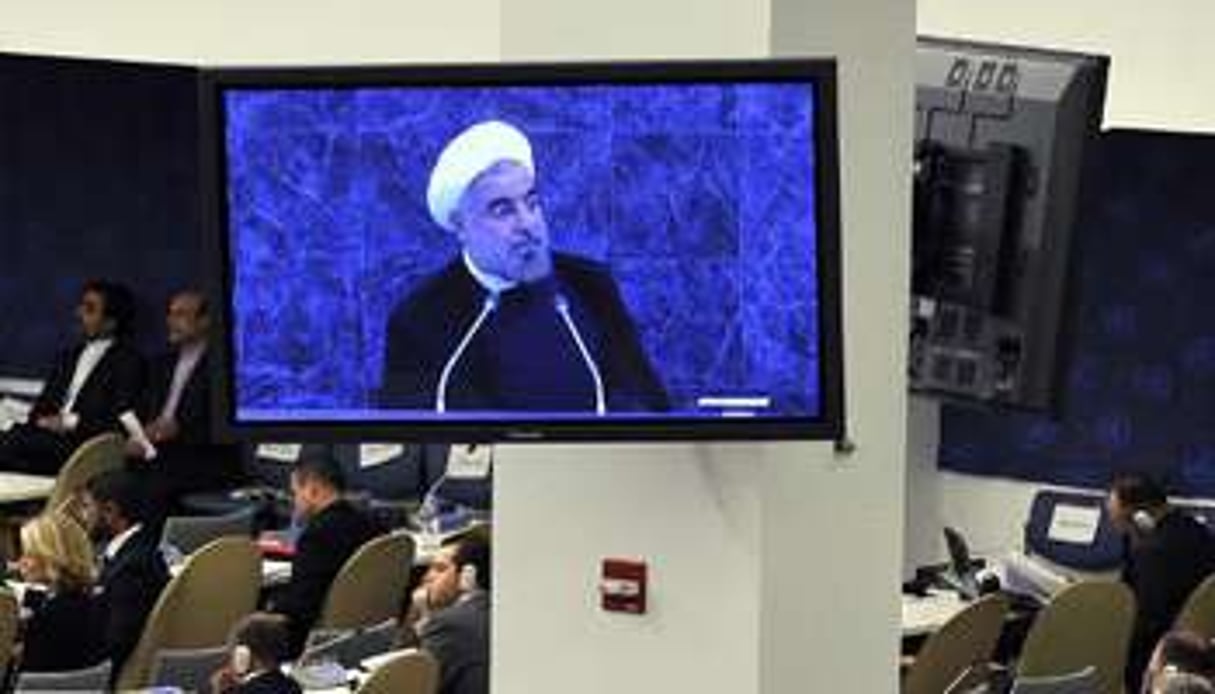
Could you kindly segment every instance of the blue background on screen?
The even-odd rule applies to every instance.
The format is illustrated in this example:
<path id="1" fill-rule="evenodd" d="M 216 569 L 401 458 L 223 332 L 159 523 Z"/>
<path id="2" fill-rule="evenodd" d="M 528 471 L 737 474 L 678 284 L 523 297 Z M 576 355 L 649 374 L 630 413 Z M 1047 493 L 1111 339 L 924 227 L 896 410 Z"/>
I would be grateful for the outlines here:
<path id="1" fill-rule="evenodd" d="M 385 323 L 394 306 L 423 278 L 455 257 L 459 245 L 428 216 L 424 195 L 431 168 L 445 142 L 472 123 L 494 118 L 515 124 L 533 140 L 540 190 L 555 250 L 585 255 L 609 264 L 651 359 L 678 409 L 690 409 L 698 395 L 771 395 L 778 414 L 815 417 L 819 411 L 815 201 L 811 89 L 797 84 L 724 85 L 229 90 L 225 93 L 238 408 L 371 408 L 381 377 Z"/>

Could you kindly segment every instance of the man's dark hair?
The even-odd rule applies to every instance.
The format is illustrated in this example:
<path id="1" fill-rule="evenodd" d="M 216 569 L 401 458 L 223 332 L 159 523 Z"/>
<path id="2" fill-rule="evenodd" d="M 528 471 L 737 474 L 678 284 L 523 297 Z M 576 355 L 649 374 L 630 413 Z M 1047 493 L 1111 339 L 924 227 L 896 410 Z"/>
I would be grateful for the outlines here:
<path id="1" fill-rule="evenodd" d="M 210 311 L 210 302 L 206 293 L 198 289 L 186 287 L 175 291 L 171 296 L 170 300 L 177 297 L 185 296 L 194 297 L 197 301 L 196 316 L 201 317 L 209 316 Z"/>
<path id="2" fill-rule="evenodd" d="M 103 298 L 103 315 L 113 321 L 114 325 L 113 334 L 119 337 L 128 337 L 132 334 L 134 326 L 136 301 L 133 292 L 123 284 L 107 280 L 96 279 L 85 282 L 81 293 L 95 293 Z"/>
<path id="3" fill-rule="evenodd" d="M 298 460 L 293 469 L 293 474 L 301 481 L 311 479 L 321 482 L 339 492 L 345 491 L 346 487 L 345 476 L 336 460 L 328 454 L 304 455 Z"/>
<path id="4" fill-rule="evenodd" d="M 1111 490 L 1115 497 L 1123 504 L 1135 509 L 1155 507 L 1167 503 L 1167 495 L 1163 486 L 1148 475 L 1141 473 L 1124 473 L 1116 476 L 1111 484 Z"/>
<path id="5" fill-rule="evenodd" d="M 97 503 L 112 503 L 118 510 L 122 517 L 132 524 L 150 521 L 150 506 L 148 502 L 148 492 L 137 475 L 125 469 L 117 469 L 104 472 L 90 479 L 86 484 L 86 490 Z"/>
<path id="6" fill-rule="evenodd" d="M 466 565 L 472 565 L 476 570 L 478 588 L 489 592 L 491 585 L 491 550 L 489 533 L 486 528 L 475 528 L 460 536 L 456 542 L 456 547 L 453 559 L 457 569 L 461 569 Z"/>
<path id="7" fill-rule="evenodd" d="M 1159 643 L 1161 662 L 1165 666 L 1172 665 L 1181 671 L 1210 678 L 1215 676 L 1215 650 L 1210 641 L 1195 632 L 1183 631 L 1173 631 L 1164 635 Z"/>
<path id="8" fill-rule="evenodd" d="M 286 618 L 281 615 L 256 611 L 246 616 L 233 628 L 232 645 L 243 645 L 248 647 L 254 659 L 264 665 L 273 667 L 282 663 L 288 656 L 289 634 Z"/>

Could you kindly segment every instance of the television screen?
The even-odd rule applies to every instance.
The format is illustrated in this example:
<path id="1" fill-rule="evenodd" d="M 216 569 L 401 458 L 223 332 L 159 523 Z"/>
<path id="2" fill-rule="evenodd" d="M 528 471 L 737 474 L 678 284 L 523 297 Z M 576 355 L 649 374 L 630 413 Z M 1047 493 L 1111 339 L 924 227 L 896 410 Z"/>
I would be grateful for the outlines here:
<path id="1" fill-rule="evenodd" d="M 205 73 L 203 91 L 207 216 L 216 241 L 222 315 L 220 420 L 238 434 L 471 440 L 717 438 L 834 438 L 842 429 L 834 63 L 825 59 L 657 64 L 228 69 Z"/>

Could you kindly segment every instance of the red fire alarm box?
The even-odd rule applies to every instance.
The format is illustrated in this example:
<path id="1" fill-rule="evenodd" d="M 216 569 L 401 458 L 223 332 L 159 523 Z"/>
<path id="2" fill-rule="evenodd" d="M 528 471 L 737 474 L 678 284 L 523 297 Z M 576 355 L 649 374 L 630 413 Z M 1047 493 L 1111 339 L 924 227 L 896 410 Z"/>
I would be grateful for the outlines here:
<path id="1" fill-rule="evenodd" d="M 644 614 L 646 610 L 647 582 L 647 565 L 640 560 L 614 559 L 604 559 L 602 567 L 602 576 L 600 584 L 601 604 L 604 610 L 610 612 L 621 612 L 633 614 Z"/>

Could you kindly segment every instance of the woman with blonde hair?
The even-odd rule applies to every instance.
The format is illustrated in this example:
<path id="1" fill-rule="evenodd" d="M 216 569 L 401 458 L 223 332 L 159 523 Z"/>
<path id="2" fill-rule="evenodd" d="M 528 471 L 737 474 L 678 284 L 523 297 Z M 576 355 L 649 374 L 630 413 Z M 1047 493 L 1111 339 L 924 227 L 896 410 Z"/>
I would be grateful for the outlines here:
<path id="1" fill-rule="evenodd" d="M 64 513 L 43 513 L 24 524 L 20 532 L 22 553 L 16 564 L 23 580 L 29 584 L 23 598 L 23 605 L 30 613 L 23 625 L 21 670 L 34 672 L 73 670 L 98 664 L 103 658 L 100 625 L 95 613 L 92 591 L 96 576 L 92 544 L 85 530 L 73 519 Z"/>

